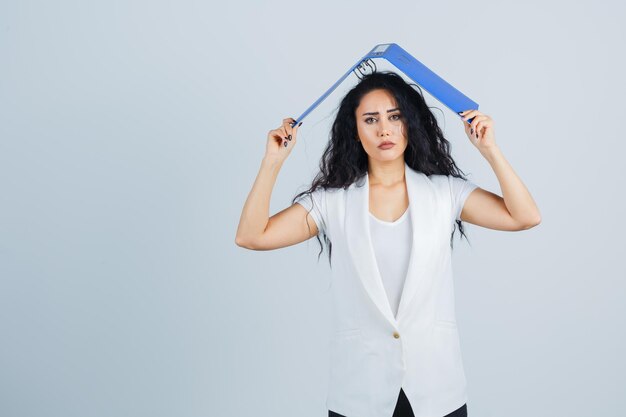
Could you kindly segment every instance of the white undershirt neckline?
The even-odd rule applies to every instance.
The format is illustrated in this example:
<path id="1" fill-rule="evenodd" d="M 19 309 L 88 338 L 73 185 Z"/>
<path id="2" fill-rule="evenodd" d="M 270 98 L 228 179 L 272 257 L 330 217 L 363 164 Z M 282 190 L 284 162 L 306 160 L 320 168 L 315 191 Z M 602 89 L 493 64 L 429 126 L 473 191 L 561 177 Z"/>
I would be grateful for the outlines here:
<path id="1" fill-rule="evenodd" d="M 370 217 L 379 222 L 386 225 L 394 225 L 398 224 L 403 221 L 406 216 L 407 216 L 409 210 L 409 206 L 404 212 L 399 218 L 392 222 L 387 221 L 379 219 L 374 215 L 370 212 L 368 212 L 370 216 Z"/>
<path id="2" fill-rule="evenodd" d="M 412 227 L 409 215 L 410 205 L 396 221 L 390 222 L 378 219 L 371 212 L 369 217 L 371 236 L 377 266 L 393 315 L 397 315 L 398 309 L 406 278 L 412 243 Z"/>

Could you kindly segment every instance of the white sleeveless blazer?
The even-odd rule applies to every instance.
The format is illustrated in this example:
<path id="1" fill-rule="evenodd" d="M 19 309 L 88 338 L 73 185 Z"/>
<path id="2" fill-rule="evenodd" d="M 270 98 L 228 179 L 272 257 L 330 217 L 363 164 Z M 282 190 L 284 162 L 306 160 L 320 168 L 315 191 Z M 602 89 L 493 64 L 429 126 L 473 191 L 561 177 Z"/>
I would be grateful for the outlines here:
<path id="1" fill-rule="evenodd" d="M 407 274 L 396 318 L 392 312 L 376 263 L 370 234 L 369 213 L 369 186 L 367 174 L 346 189 L 321 190 L 314 200 L 318 203 L 311 212 L 320 230 L 325 232 L 332 243 L 331 289 L 333 310 L 328 393 L 326 403 L 328 409 L 348 417 L 392 417 L 400 389 L 405 391 L 416 417 L 441 417 L 457 409 L 467 402 L 466 382 L 455 315 L 450 240 L 454 222 L 459 217 L 464 201 L 476 185 L 456 177 L 437 175 L 428 176 L 412 169 L 405 162 L 405 175 L 409 199 L 412 230 L 412 244 Z M 304 196 L 298 202 L 310 209 L 309 197 Z"/>

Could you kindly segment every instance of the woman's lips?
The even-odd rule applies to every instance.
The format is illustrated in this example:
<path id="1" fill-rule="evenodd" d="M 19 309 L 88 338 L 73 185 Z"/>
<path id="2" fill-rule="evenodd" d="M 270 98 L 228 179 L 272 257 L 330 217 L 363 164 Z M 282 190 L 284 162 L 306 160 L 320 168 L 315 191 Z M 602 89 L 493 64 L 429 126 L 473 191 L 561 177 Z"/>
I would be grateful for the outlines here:
<path id="1" fill-rule="evenodd" d="M 384 143 L 378 146 L 379 148 L 384 150 L 392 148 L 392 147 L 396 145 L 393 143 L 387 142 L 389 143 Z"/>

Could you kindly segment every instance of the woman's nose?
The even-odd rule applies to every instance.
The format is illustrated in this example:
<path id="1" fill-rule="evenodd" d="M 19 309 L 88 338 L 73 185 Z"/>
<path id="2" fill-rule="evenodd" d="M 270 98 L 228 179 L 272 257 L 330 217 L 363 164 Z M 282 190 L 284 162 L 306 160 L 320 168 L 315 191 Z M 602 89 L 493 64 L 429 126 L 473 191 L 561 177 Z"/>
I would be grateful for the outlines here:
<path id="1" fill-rule="evenodd" d="M 385 123 L 380 123 L 379 126 L 379 135 L 382 136 L 389 136 L 390 134 L 390 127 Z"/>

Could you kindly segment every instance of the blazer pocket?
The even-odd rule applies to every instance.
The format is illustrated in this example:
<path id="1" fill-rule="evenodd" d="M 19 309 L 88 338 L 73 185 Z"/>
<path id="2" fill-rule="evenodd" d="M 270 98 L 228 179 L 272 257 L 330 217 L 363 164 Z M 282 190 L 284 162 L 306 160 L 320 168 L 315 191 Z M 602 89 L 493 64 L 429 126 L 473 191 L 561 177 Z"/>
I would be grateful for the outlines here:
<path id="1" fill-rule="evenodd" d="M 334 333 L 335 338 L 342 339 L 354 337 L 358 336 L 362 333 L 360 328 L 353 328 L 351 329 L 347 329 L 339 330 Z"/>
<path id="2" fill-rule="evenodd" d="M 436 319 L 434 323 L 435 325 L 436 326 L 449 329 L 457 329 L 457 325 L 456 321 L 444 320 L 440 319 Z"/>

